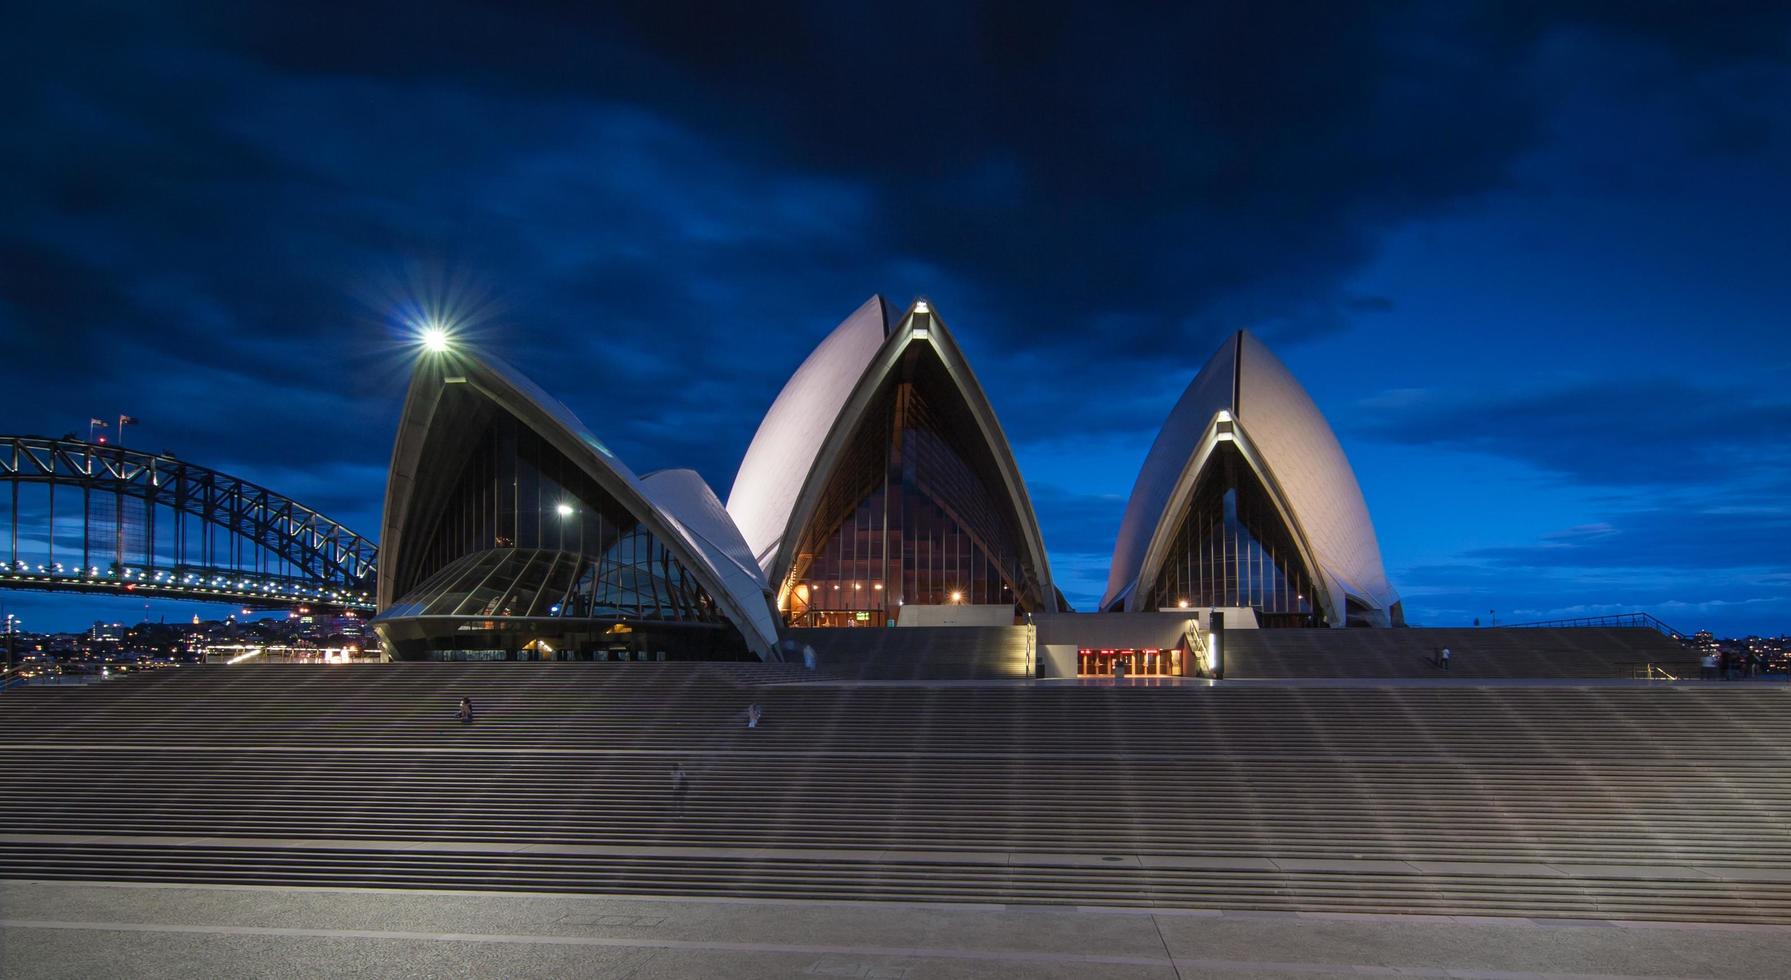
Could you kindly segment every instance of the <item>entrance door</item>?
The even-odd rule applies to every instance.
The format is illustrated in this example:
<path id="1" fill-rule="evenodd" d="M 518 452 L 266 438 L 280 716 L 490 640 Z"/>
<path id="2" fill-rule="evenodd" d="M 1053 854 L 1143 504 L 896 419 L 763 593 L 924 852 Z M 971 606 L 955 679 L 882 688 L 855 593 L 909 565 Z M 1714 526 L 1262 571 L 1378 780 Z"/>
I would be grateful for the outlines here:
<path id="1" fill-rule="evenodd" d="M 1081 648 L 1078 657 L 1078 676 L 1096 677 L 1113 675 L 1115 663 L 1124 663 L 1126 677 L 1153 677 L 1182 676 L 1185 670 L 1180 649 L 1103 649 Z"/>

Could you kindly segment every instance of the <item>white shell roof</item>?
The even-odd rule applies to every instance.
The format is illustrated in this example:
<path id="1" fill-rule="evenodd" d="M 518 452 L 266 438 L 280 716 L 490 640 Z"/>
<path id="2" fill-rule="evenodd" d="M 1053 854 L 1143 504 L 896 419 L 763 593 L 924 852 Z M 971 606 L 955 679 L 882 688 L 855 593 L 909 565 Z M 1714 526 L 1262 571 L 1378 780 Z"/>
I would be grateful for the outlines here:
<path id="1" fill-rule="evenodd" d="M 764 419 L 738 472 L 726 506 L 772 589 L 778 589 L 789 562 L 780 563 L 779 549 L 809 516 L 801 508 L 814 506 L 814 494 L 822 488 L 844 447 L 843 440 L 855 430 L 873 394 L 896 367 L 911 344 L 926 344 L 938 356 L 972 414 L 1004 483 L 999 489 L 1014 507 L 1021 547 L 1038 580 L 1043 608 L 1055 609 L 1056 592 L 1029 495 L 992 407 L 942 320 L 926 301 L 918 300 L 894 323 L 881 296 L 873 296 L 823 340 L 786 384 Z"/>
<path id="2" fill-rule="evenodd" d="M 1237 334 L 1226 341 L 1197 374 L 1170 413 L 1141 468 L 1125 510 L 1110 567 L 1108 587 L 1099 608 L 1105 609 L 1135 584 L 1148 545 L 1169 504 L 1169 498 L 1214 413 L 1232 408 Z"/>
<path id="3" fill-rule="evenodd" d="M 689 469 L 658 470 L 642 478 L 640 482 L 654 505 L 683 531 L 692 545 L 701 551 L 729 591 L 752 616 L 752 626 L 767 644 L 776 644 L 778 633 L 763 575 L 740 533 L 714 492 L 698 473 Z"/>
<path id="4" fill-rule="evenodd" d="M 388 486 L 384 533 L 394 539 L 415 488 L 414 478 L 441 386 L 455 382 L 467 383 L 578 461 L 616 501 L 639 519 L 695 575 L 742 634 L 748 646 L 765 657 L 773 654 L 778 635 L 765 594 L 762 575 L 754 574 L 752 563 L 742 564 L 744 544 L 731 530 L 714 494 L 695 472 L 670 470 L 643 481 L 566 407 L 502 360 L 459 349 L 419 363 L 400 424 Z M 383 540 L 382 548 L 402 548 L 401 540 Z"/>
<path id="5" fill-rule="evenodd" d="M 874 295 L 833 330 L 802 363 L 783 388 L 762 421 L 737 472 L 726 507 L 763 575 L 769 575 L 791 514 L 830 431 L 884 341 L 889 327 L 883 297 Z"/>
<path id="6" fill-rule="evenodd" d="M 1351 467 L 1330 426 L 1299 382 L 1262 342 L 1242 330 L 1227 340 L 1197 375 L 1168 417 L 1140 472 L 1122 520 L 1103 608 L 1137 588 L 1146 552 L 1163 523 L 1179 521 L 1182 502 L 1169 499 L 1216 412 L 1228 410 L 1255 449 L 1313 555 L 1325 588 L 1344 593 L 1377 610 L 1389 610 L 1398 598 L 1387 579 L 1367 506 Z M 1335 609 L 1344 609 L 1343 595 L 1333 595 Z"/>

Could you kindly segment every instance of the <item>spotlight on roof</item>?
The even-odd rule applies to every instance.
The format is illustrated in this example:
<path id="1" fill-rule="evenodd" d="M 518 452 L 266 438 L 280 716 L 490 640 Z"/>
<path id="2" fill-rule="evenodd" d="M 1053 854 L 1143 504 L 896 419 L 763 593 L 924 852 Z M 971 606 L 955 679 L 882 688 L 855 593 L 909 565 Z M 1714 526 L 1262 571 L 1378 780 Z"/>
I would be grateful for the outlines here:
<path id="1" fill-rule="evenodd" d="M 573 507 L 566 503 L 561 503 L 556 506 L 556 513 L 563 518 L 567 518 L 573 515 L 574 511 Z"/>
<path id="2" fill-rule="evenodd" d="M 424 347 L 429 353 L 443 353 L 450 349 L 449 334 L 442 326 L 432 324 L 422 329 L 421 340 Z"/>

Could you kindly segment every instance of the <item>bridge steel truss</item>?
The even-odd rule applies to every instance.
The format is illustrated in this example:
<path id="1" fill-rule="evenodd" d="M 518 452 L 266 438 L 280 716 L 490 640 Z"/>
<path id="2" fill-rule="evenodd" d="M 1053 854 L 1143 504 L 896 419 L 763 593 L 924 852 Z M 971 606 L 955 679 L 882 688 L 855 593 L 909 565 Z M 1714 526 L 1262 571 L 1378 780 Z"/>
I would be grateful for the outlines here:
<path id="1" fill-rule="evenodd" d="M 74 440 L 0 435 L 0 520 L 9 536 L 0 571 L 0 587 L 143 594 L 272 608 L 301 606 L 372 611 L 376 575 L 377 545 L 308 507 L 255 484 L 174 457 Z M 78 527 L 79 547 L 69 543 Z"/>

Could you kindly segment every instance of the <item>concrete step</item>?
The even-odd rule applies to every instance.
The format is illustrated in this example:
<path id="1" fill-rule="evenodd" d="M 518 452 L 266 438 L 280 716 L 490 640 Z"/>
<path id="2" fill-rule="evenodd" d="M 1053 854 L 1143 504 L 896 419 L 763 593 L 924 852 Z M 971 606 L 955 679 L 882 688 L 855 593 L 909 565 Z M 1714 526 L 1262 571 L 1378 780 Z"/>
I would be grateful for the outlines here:
<path id="1" fill-rule="evenodd" d="M 1752 685 L 1580 687 L 951 687 L 758 684 L 788 673 L 681 665 L 502 665 L 192 668 L 70 691 L 10 692 L 0 710 L 0 872 L 11 877 L 1149 905 L 1786 921 L 1791 907 L 1791 746 L 1783 737 L 1787 691 Z M 668 798 L 670 762 L 683 761 L 694 781 L 682 815 Z M 476 697 L 480 721 L 459 726 L 450 711 L 463 690 Z M 748 732 L 739 712 L 754 701 L 766 706 L 764 726 Z"/>
<path id="2" fill-rule="evenodd" d="M 1226 676 L 1233 678 L 1382 678 L 1443 676 L 1436 655 L 1447 646 L 1452 654 L 1448 676 L 1455 678 L 1626 678 L 1652 662 L 1685 679 L 1698 676 L 1697 654 L 1680 642 L 1649 628 L 1415 628 L 1386 630 L 1346 629 L 1288 629 L 1232 630 L 1225 633 Z"/>

